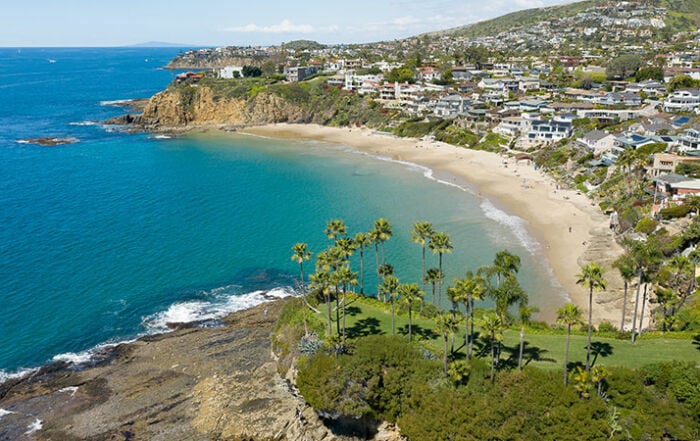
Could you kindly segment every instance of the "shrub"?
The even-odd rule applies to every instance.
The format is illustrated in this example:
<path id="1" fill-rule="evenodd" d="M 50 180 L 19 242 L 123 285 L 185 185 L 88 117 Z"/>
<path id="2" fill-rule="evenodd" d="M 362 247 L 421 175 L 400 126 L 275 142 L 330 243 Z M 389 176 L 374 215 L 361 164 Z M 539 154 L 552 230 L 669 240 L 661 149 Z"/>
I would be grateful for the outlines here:
<path id="1" fill-rule="evenodd" d="M 641 218 L 635 227 L 635 231 L 649 235 L 655 230 L 659 223 L 651 218 Z"/>
<path id="2" fill-rule="evenodd" d="M 660 210 L 659 212 L 663 219 L 668 219 L 685 217 L 689 213 L 691 209 L 688 205 L 677 205 L 676 206 L 668 207 Z"/>
<path id="3" fill-rule="evenodd" d="M 599 324 L 598 328 L 598 332 L 603 333 L 613 333 L 617 332 L 617 328 L 611 323 L 608 321 L 603 321 Z"/>

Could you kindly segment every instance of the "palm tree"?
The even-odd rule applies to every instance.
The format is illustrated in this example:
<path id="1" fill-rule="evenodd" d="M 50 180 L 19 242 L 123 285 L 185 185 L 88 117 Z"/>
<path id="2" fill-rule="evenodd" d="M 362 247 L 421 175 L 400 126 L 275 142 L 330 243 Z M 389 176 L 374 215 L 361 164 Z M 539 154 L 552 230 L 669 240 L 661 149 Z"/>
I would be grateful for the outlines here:
<path id="1" fill-rule="evenodd" d="M 414 223 L 412 232 L 411 233 L 411 238 L 413 242 L 419 244 L 422 248 L 422 270 L 421 279 L 423 282 L 422 288 L 424 292 L 425 290 L 426 262 L 426 247 L 432 235 L 435 233 L 433 228 L 432 223 L 423 221 Z"/>
<path id="2" fill-rule="evenodd" d="M 606 287 L 606 281 L 603 277 L 603 269 L 596 263 L 589 263 L 582 267 L 581 273 L 577 275 L 577 281 L 576 283 L 589 288 L 588 329 L 587 354 L 586 361 L 586 371 L 590 372 L 591 335 L 592 331 L 592 307 L 593 291 L 603 291 Z"/>
<path id="3" fill-rule="evenodd" d="M 480 335 L 483 338 L 488 338 L 490 342 L 491 353 L 490 356 L 491 361 L 490 376 L 491 383 L 494 381 L 495 365 L 495 347 L 497 342 L 500 343 L 503 339 L 502 332 L 504 328 L 504 325 L 500 318 L 497 314 L 489 314 L 484 316 L 481 322 L 482 331 Z"/>
<path id="4" fill-rule="evenodd" d="M 374 222 L 374 229 L 378 241 L 381 245 L 382 264 L 386 263 L 385 262 L 385 258 L 384 243 L 392 237 L 392 231 L 391 224 L 384 218 L 380 218 Z"/>
<path id="5" fill-rule="evenodd" d="M 444 372 L 447 377 L 448 374 L 448 367 L 447 363 L 448 359 L 448 342 L 450 335 L 454 335 L 457 331 L 457 323 L 451 314 L 444 312 L 436 317 L 436 325 L 435 332 L 443 337 L 444 348 L 443 361 Z"/>
<path id="6" fill-rule="evenodd" d="M 306 298 L 306 292 L 303 262 L 310 260 L 312 253 L 308 249 L 306 243 L 296 243 L 292 248 L 293 253 L 290 259 L 299 263 L 300 269 L 301 296 L 306 306 L 310 307 Z M 308 335 L 307 310 L 305 306 L 303 316 L 305 335 Z"/>
<path id="7" fill-rule="evenodd" d="M 620 331 L 624 330 L 626 308 L 627 304 L 628 289 L 629 283 L 634 277 L 636 272 L 633 259 L 628 254 L 624 254 L 613 262 L 613 266 L 617 268 L 624 282 L 624 289 L 621 320 Z"/>
<path id="8" fill-rule="evenodd" d="M 569 354 L 570 334 L 572 326 L 583 323 L 582 312 L 574 303 L 567 303 L 565 306 L 557 310 L 557 323 L 567 326 L 567 333 L 566 346 L 564 360 L 564 384 L 568 385 L 568 362 Z"/>
<path id="9" fill-rule="evenodd" d="M 469 282 L 470 300 L 469 298 L 470 326 L 469 334 L 470 336 L 467 356 L 468 360 L 471 356 L 473 346 L 474 326 L 474 322 L 475 301 L 483 301 L 488 291 L 488 281 L 481 275 L 482 271 L 478 269 L 476 274 L 472 274 L 472 271 L 467 271 L 465 279 Z"/>
<path id="10" fill-rule="evenodd" d="M 631 342 L 633 343 L 636 341 L 637 333 L 636 323 L 637 319 L 641 286 L 646 277 L 646 273 L 656 264 L 661 254 L 656 242 L 651 239 L 644 241 L 632 241 L 628 243 L 630 248 L 630 255 L 634 262 L 637 271 L 638 279 L 633 316 Z M 641 329 L 638 331 L 641 333 Z"/>
<path id="11" fill-rule="evenodd" d="M 364 295 L 364 249 L 370 247 L 371 241 L 369 234 L 361 232 L 357 232 L 354 237 L 355 247 L 359 250 L 360 262 L 360 293 Z"/>
<path id="12" fill-rule="evenodd" d="M 438 254 L 439 258 L 439 264 L 438 268 L 441 275 L 444 274 L 442 268 L 443 254 L 452 252 L 453 247 L 449 235 L 443 232 L 435 232 L 430 239 L 429 247 L 433 252 L 434 254 Z M 441 296 L 443 277 L 438 278 L 438 300 L 440 303 Z"/>
<path id="13" fill-rule="evenodd" d="M 342 286 L 342 293 L 343 291 L 342 300 L 342 343 L 345 347 L 346 331 L 346 297 L 348 285 L 353 285 L 357 284 L 357 274 L 351 270 L 349 266 L 343 265 L 333 274 L 337 276 L 337 280 Z"/>
<path id="14" fill-rule="evenodd" d="M 305 285 L 303 262 L 310 260 L 312 253 L 308 249 L 307 244 L 303 243 L 296 243 L 292 248 L 293 253 L 290 259 L 300 264 L 300 276 L 302 292 L 302 296 L 305 291 L 304 283 Z"/>
<path id="15" fill-rule="evenodd" d="M 341 237 L 336 240 L 336 245 L 342 252 L 344 261 L 349 262 L 349 257 L 353 255 L 356 248 L 355 242 L 351 239 L 346 237 Z"/>
<path id="16" fill-rule="evenodd" d="M 488 292 L 495 302 L 495 307 L 496 313 L 499 317 L 502 324 L 505 326 L 509 323 L 508 314 L 508 310 L 510 306 L 519 303 L 527 303 L 527 295 L 520 285 L 514 273 L 505 273 L 505 277 L 499 285 L 491 288 Z M 496 355 L 497 363 L 500 362 L 501 348 L 501 343 L 498 342 Z"/>
<path id="17" fill-rule="evenodd" d="M 415 282 L 411 284 L 402 284 L 398 287 L 397 292 L 400 297 L 402 303 L 407 306 L 408 314 L 408 330 L 409 342 L 412 342 L 412 312 L 414 304 L 421 303 L 424 293 Z"/>
<path id="18" fill-rule="evenodd" d="M 518 255 L 511 253 L 507 250 L 502 250 L 497 252 L 492 265 L 488 270 L 491 273 L 495 274 L 497 277 L 497 286 L 500 286 L 502 278 L 503 278 L 509 275 L 514 275 L 518 273 L 521 266 L 521 260 Z"/>
<path id="19" fill-rule="evenodd" d="M 527 298 L 525 301 L 521 301 L 519 308 L 519 316 L 521 324 L 520 338 L 519 347 L 518 370 L 522 372 L 522 366 L 524 349 L 524 345 L 525 329 L 526 325 L 530 324 L 532 315 L 540 310 L 536 307 L 527 305 Z"/>
<path id="20" fill-rule="evenodd" d="M 394 296 L 398 287 L 400 282 L 398 278 L 392 275 L 388 275 L 383 278 L 382 286 L 380 290 L 385 299 L 389 299 L 391 305 L 392 323 L 392 335 L 395 335 L 395 319 Z"/>
<path id="21" fill-rule="evenodd" d="M 328 238 L 328 239 L 335 240 L 338 238 L 347 234 L 347 226 L 345 225 L 343 220 L 339 219 L 334 219 L 326 223 L 326 227 L 324 231 Z"/>
<path id="22" fill-rule="evenodd" d="M 328 334 L 329 338 L 333 334 L 332 327 L 331 298 L 331 292 L 330 287 L 331 279 L 329 270 L 322 268 L 317 268 L 316 272 L 310 276 L 311 284 L 312 288 L 317 289 L 325 299 L 327 312 L 328 328 Z"/>
<path id="23" fill-rule="evenodd" d="M 442 278 L 442 274 L 438 268 L 431 268 L 427 270 L 426 275 L 424 279 L 424 283 L 428 283 L 432 285 L 432 292 L 433 304 L 440 308 L 440 302 L 438 298 L 436 302 L 436 286 Z"/>

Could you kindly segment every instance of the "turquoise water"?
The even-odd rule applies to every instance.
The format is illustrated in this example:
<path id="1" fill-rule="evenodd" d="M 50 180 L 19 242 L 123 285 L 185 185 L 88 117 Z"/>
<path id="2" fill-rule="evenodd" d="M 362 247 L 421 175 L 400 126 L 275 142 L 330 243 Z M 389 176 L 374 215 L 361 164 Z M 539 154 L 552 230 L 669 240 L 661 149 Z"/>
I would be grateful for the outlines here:
<path id="1" fill-rule="evenodd" d="M 204 134 L 157 140 L 146 134 L 129 135 L 92 123 L 124 112 L 103 102 L 148 96 L 167 86 L 173 74 L 157 69 L 178 52 L 165 49 L 0 49 L 0 240 L 0 369 L 6 373 L 40 365 L 55 358 L 82 360 L 94 346 L 164 329 L 164 323 L 215 316 L 262 300 L 256 290 L 272 290 L 277 296 L 292 283 L 299 267 L 290 260 L 290 247 L 297 241 L 308 242 L 314 252 L 329 244 L 322 232 L 328 219 L 343 218 L 352 232 L 369 230 L 377 217 L 385 217 L 393 223 L 395 235 L 386 245 L 387 258 L 403 281 L 420 281 L 420 247 L 410 242 L 411 223 L 425 219 L 451 235 L 456 250 L 444 258 L 447 277 L 461 276 L 466 269 L 488 264 L 497 250 L 507 248 L 523 257 L 522 282 L 536 305 L 549 312 L 563 303 L 562 289 L 555 284 L 536 243 L 527 233 L 521 220 L 511 217 L 473 193 L 434 180 L 427 169 L 366 156 L 343 146 L 268 139 L 242 135 Z M 43 147 L 15 142 L 37 136 L 76 136 L 81 142 L 61 147 Z M 367 286 L 372 286 L 373 251 L 367 251 Z"/>

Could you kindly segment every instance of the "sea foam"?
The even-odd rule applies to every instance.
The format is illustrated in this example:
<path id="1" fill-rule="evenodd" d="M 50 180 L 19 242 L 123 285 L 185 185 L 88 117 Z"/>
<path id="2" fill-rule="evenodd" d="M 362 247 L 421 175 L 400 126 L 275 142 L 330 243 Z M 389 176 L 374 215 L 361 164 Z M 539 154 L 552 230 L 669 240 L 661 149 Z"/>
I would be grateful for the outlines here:
<path id="1" fill-rule="evenodd" d="M 27 432 L 26 430 L 25 435 L 29 435 L 42 429 L 43 427 L 43 421 L 37 418 L 27 427 Z"/>
<path id="2" fill-rule="evenodd" d="M 170 331 L 168 324 L 181 323 L 190 323 L 198 321 L 213 320 L 222 318 L 230 313 L 253 307 L 272 300 L 288 297 L 294 295 L 289 288 L 278 288 L 267 291 L 256 291 L 241 295 L 223 295 L 219 293 L 228 291 L 230 287 L 222 287 L 210 292 L 215 298 L 211 301 L 194 301 L 182 302 L 171 305 L 167 310 L 147 316 L 141 321 L 149 334 Z"/>
<path id="3" fill-rule="evenodd" d="M 0 409 L 0 419 L 2 419 L 2 417 L 8 415 L 13 414 L 16 412 L 6 410 L 1 408 Z"/>
<path id="4" fill-rule="evenodd" d="M 146 330 L 137 337 L 173 331 L 169 324 L 180 324 L 220 319 L 231 313 L 253 307 L 260 304 L 295 295 L 290 288 L 277 288 L 265 291 L 256 291 L 240 295 L 230 293 L 237 290 L 238 286 L 230 285 L 213 289 L 202 293 L 202 295 L 212 299 L 208 301 L 194 300 L 172 304 L 167 310 L 148 315 L 142 319 L 142 326 Z M 91 363 L 116 346 L 133 342 L 137 339 L 103 343 L 81 352 L 70 352 L 59 354 L 53 357 L 52 361 L 69 363 L 75 366 L 83 366 Z M 0 370 L 0 383 L 11 377 L 3 378 Z"/>

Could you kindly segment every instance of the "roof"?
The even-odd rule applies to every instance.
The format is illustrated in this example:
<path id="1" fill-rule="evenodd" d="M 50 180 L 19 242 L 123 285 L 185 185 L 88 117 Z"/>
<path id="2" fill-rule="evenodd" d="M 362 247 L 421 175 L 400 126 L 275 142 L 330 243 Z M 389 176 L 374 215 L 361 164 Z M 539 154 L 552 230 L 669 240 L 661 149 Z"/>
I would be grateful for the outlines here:
<path id="1" fill-rule="evenodd" d="M 593 130 L 583 135 L 583 137 L 586 141 L 591 142 L 596 142 L 608 136 L 612 136 L 610 134 L 604 131 L 598 130 Z"/>
<path id="2" fill-rule="evenodd" d="M 688 180 L 688 177 L 677 174 L 671 173 L 663 175 L 653 178 L 653 182 L 662 182 L 668 184 L 673 184 L 683 182 Z"/>

